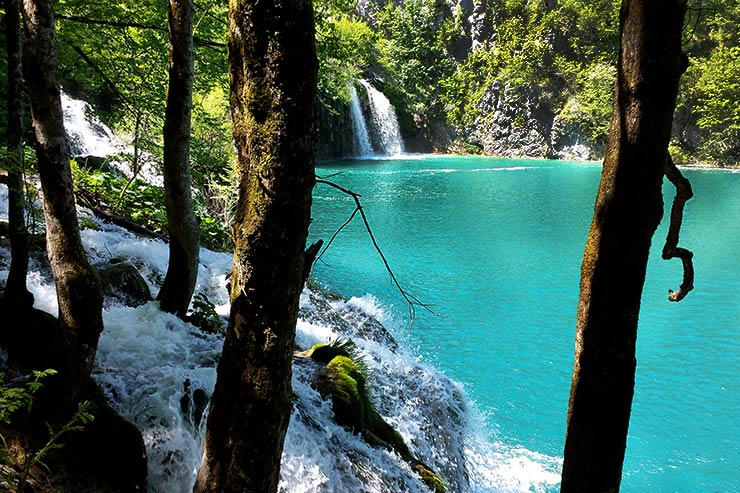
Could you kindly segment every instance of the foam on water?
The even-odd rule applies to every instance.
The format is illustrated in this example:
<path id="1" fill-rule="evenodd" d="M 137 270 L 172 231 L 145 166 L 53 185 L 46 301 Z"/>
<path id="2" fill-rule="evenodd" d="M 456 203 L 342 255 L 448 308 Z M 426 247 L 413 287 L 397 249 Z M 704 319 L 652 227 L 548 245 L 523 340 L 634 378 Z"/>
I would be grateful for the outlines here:
<path id="1" fill-rule="evenodd" d="M 419 356 L 397 341 L 380 321 L 392 328 L 398 325 L 371 294 L 344 300 L 310 287 L 302 292 L 296 342 L 302 349 L 338 338 L 352 338 L 368 366 L 372 398 L 380 414 L 400 432 L 413 454 L 438 472 L 450 486 L 450 491 L 471 492 L 545 491 L 558 481 L 559 461 L 522 449 L 510 449 L 496 441 L 468 402 L 463 387 L 420 360 Z M 221 337 L 205 334 L 174 316 L 161 312 L 155 301 L 133 309 L 108 300 L 104 312 L 105 329 L 100 339 L 94 375 L 114 407 L 141 429 L 149 458 L 149 492 L 190 492 L 201 457 L 205 419 L 200 420 L 192 403 L 196 388 L 210 395 L 216 380 L 216 367 L 222 344 Z M 334 423 L 330 399 L 325 399 L 312 387 L 318 368 L 310 359 L 295 357 L 293 379 L 295 399 L 282 460 L 280 491 L 286 493 L 314 492 L 343 493 L 351 491 L 419 493 L 429 491 L 416 474 L 395 452 L 368 445 L 361 437 Z M 137 267 L 155 292 L 166 270 L 167 246 L 158 240 L 142 239 L 118 227 L 97 221 L 100 230 L 83 230 L 82 237 L 91 262 L 97 266 L 122 257 Z M 206 293 L 224 315 L 229 312 L 225 284 L 232 257 L 202 249 L 197 291 Z M 57 309 L 55 289 L 42 260 L 33 260 L 28 284 L 36 299 L 36 306 L 55 315 Z M 0 250 L 0 281 L 6 279 L 10 254 L 5 243 Z M 0 216 L 6 213 L 6 188 L 0 186 Z"/>

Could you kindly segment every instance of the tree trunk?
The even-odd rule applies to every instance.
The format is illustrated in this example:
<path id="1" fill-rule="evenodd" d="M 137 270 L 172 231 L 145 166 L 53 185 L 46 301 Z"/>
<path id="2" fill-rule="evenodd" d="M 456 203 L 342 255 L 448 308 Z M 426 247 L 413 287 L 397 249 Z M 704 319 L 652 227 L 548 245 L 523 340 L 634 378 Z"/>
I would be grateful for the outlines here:
<path id="1" fill-rule="evenodd" d="M 53 12 L 50 0 L 23 0 L 23 11 L 25 34 L 25 71 L 31 103 L 32 122 L 36 140 L 35 146 L 43 194 L 43 206 L 46 230 L 47 250 L 57 291 L 59 318 L 64 332 L 63 338 L 67 347 L 63 348 L 65 364 L 58 375 L 66 384 L 69 394 L 65 396 L 71 402 L 76 399 L 77 384 L 90 375 L 97 347 L 99 335 L 103 328 L 102 313 L 102 294 L 97 274 L 88 262 L 80 237 L 71 178 L 68 147 L 65 134 L 59 88 L 56 77 L 57 68 Z"/>
<path id="2" fill-rule="evenodd" d="M 193 0 L 169 0 L 168 12 L 170 40 L 170 57 L 169 80 L 164 130 L 164 185 L 169 237 L 169 250 L 170 254 L 167 272 L 158 296 L 162 310 L 185 317 L 196 284 L 199 258 L 199 231 L 193 208 L 189 167 L 189 148 L 194 64 L 193 59 Z"/>
<path id="3" fill-rule="evenodd" d="M 291 365 L 298 305 L 302 284 L 305 245 L 310 217 L 311 193 L 315 180 L 315 107 L 317 60 L 315 55 L 313 13 L 311 0 L 278 0 L 266 2 L 251 0 L 231 0 L 229 16 L 229 63 L 233 128 L 239 183 L 239 198 L 235 226 L 235 247 L 231 294 L 232 305 L 229 326 L 219 367 L 216 387 L 211 401 L 203 460 L 195 487 L 195 492 L 273 492 L 277 489 L 282 448 L 291 410 Z"/>
<path id="4" fill-rule="evenodd" d="M 22 86 L 23 82 L 21 57 L 22 53 L 21 20 L 20 0 L 6 0 L 5 25 L 8 71 L 8 84 L 7 107 L 8 114 L 7 131 L 7 152 L 6 163 L 8 172 L 9 214 L 9 236 L 11 244 L 11 264 L 2 302 L 6 306 L 18 310 L 30 308 L 33 304 L 33 297 L 28 291 L 26 285 L 29 253 L 28 236 L 25 219 L 25 210 L 23 184 L 23 125 Z"/>
<path id="5" fill-rule="evenodd" d="M 570 397 L 561 490 L 565 492 L 615 492 L 619 490 L 632 402 L 636 364 L 635 351 L 639 310 L 651 240 L 664 212 L 661 189 L 679 78 L 686 67 L 686 59 L 680 49 L 685 0 L 623 0 L 621 12 L 621 32 L 616 95 L 607 151 L 582 267 L 576 338 L 575 364 Z"/>

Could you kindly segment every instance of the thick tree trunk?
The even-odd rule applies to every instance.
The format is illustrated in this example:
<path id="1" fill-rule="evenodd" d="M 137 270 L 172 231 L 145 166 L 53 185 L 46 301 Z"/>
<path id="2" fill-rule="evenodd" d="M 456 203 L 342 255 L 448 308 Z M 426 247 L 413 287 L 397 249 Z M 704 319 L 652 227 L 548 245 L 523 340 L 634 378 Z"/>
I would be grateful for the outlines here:
<path id="1" fill-rule="evenodd" d="M 278 0 L 266 2 L 250 0 L 231 0 L 229 17 L 229 62 L 233 130 L 240 184 L 235 231 L 235 249 L 231 292 L 232 306 L 229 327 L 218 369 L 217 383 L 211 403 L 203 460 L 195 488 L 196 492 L 273 492 L 277 489 L 282 448 L 291 410 L 291 364 L 299 297 L 303 280 L 304 252 L 310 215 L 311 193 L 314 184 L 315 108 L 317 62 L 315 53 L 313 14 L 311 0 Z"/>
<path id="2" fill-rule="evenodd" d="M 65 397 L 71 401 L 75 400 L 76 385 L 90 375 L 100 333 L 103 329 L 102 312 L 102 294 L 97 274 L 89 264 L 81 242 L 73 193 L 68 147 L 65 134 L 59 88 L 56 79 L 57 69 L 53 12 L 50 0 L 23 0 L 23 11 L 25 34 L 25 72 L 30 96 L 33 127 L 36 139 L 35 145 L 42 190 L 48 255 L 56 285 L 60 320 L 64 331 L 63 338 L 67 347 L 63 348 L 65 368 L 60 369 L 59 377 L 67 383 L 70 394 Z"/>
<path id="3" fill-rule="evenodd" d="M 199 256 L 199 231 L 193 208 L 189 167 L 189 150 L 194 62 L 193 57 L 193 0 L 169 0 L 170 62 L 166 112 L 164 130 L 164 186 L 168 225 L 170 258 L 167 272 L 160 291 L 157 297 L 163 310 L 185 317 L 196 284 Z"/>
<path id="4" fill-rule="evenodd" d="M 636 364 L 635 351 L 639 310 L 651 240 L 664 212 L 661 189 L 679 78 L 687 66 L 680 45 L 685 5 L 684 0 L 623 0 L 621 12 L 621 33 L 616 98 L 606 155 L 591 228 L 583 260 L 576 337 L 575 364 L 570 398 L 561 492 L 615 492 L 619 490 L 632 402 Z"/>
<path id="5" fill-rule="evenodd" d="M 23 125 L 22 86 L 23 82 L 21 57 L 22 53 L 21 20 L 20 0 L 6 0 L 5 25 L 8 72 L 8 84 L 7 107 L 8 114 L 7 131 L 7 153 L 6 162 L 8 173 L 9 211 L 9 235 L 11 243 L 11 263 L 2 303 L 16 311 L 32 307 L 33 299 L 26 286 L 29 253 L 28 236 L 25 219 L 25 210 L 23 184 L 23 148 L 22 133 Z"/>

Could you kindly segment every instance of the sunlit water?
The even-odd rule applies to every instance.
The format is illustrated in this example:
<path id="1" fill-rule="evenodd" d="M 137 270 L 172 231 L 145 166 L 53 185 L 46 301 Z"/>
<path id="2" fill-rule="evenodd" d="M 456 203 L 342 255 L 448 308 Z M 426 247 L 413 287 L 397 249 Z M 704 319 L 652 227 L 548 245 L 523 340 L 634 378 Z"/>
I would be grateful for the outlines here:
<path id="1" fill-rule="evenodd" d="M 502 444 L 541 455 L 540 461 L 556 460 L 562 454 L 573 354 L 575 318 L 580 264 L 601 169 L 599 164 L 477 158 L 417 157 L 405 160 L 334 162 L 320 165 L 317 173 L 362 195 L 364 210 L 380 245 L 403 288 L 433 308 L 437 316 L 417 307 L 415 324 L 409 329 L 406 303 L 392 284 L 358 216 L 337 238 L 313 271 L 319 282 L 348 296 L 370 293 L 394 316 L 396 329 L 424 360 L 460 382 L 483 415 L 488 428 Z M 667 301 L 667 290 L 677 288 L 682 276 L 680 261 L 662 262 L 659 252 L 667 230 L 666 220 L 655 235 L 644 293 L 638 336 L 637 379 L 622 487 L 625 492 L 713 492 L 740 491 L 740 375 L 740 259 L 740 173 L 689 169 L 683 172 L 692 182 L 696 197 L 687 204 L 680 244 L 695 251 L 696 289 L 679 305 Z M 353 199 L 321 183 L 315 191 L 311 237 L 329 239 L 355 209 Z M 668 209 L 674 190 L 664 187 Z M 557 491 L 557 484 L 541 487 Z"/>
<path id="2" fill-rule="evenodd" d="M 378 241 L 404 288 L 432 307 L 437 316 L 418 308 L 413 326 L 408 328 L 408 313 L 358 219 L 338 236 L 313 273 L 318 283 L 345 296 L 341 300 L 312 289 L 303 291 L 296 343 L 301 349 L 342 336 L 354 339 L 368 365 L 373 398 L 381 414 L 400 431 L 414 454 L 442 474 L 453 492 L 542 492 L 557 491 L 572 357 L 579 264 L 599 173 L 598 165 L 559 162 L 417 157 L 401 161 L 354 161 L 319 166 L 319 174 L 359 192 Z M 679 262 L 662 262 L 656 252 L 649 267 L 638 344 L 638 376 L 622 491 L 631 492 L 739 491 L 740 435 L 737 426 L 740 310 L 738 306 L 740 231 L 736 217 L 740 209 L 740 174 L 688 170 L 697 197 L 688 204 L 681 244 L 696 250 L 697 288 L 678 306 L 665 300 L 668 287 L 676 288 L 681 276 Z M 192 408 L 183 408 L 184 383 L 211 393 L 222 340 L 160 311 L 155 301 L 133 309 L 108 299 L 94 376 L 116 408 L 142 430 L 149 457 L 149 492 L 190 492 L 201 455 L 203 424 L 196 426 Z M 294 407 L 283 454 L 280 491 L 285 493 L 424 492 L 422 482 L 397 455 L 369 444 L 333 422 L 331 406 L 311 385 L 317 369 L 298 357 L 294 366 Z M 98 227 L 81 232 L 86 250 L 95 266 L 123 258 L 134 264 L 156 294 L 167 266 L 167 246 L 158 240 L 143 239 L 88 216 Z M 328 239 L 352 212 L 354 201 L 321 183 L 316 188 L 311 236 Z M 202 250 L 197 290 L 209 296 L 221 314 L 229 313 L 225 287 L 231 256 Z M 42 258 L 33 258 L 28 282 L 38 308 L 57 313 L 54 287 Z M 8 277 L 9 251 L 0 244 L 0 284 Z M 0 219 L 7 219 L 7 188 L 0 184 Z M 399 341 L 396 346 L 373 320 L 381 320 Z M 665 236 L 662 226 L 656 244 Z"/>

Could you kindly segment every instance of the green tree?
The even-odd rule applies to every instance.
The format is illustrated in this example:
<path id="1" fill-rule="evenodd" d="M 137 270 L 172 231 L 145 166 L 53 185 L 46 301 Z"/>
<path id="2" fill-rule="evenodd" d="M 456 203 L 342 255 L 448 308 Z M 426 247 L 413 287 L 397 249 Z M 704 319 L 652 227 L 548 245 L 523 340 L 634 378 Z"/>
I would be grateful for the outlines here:
<path id="1" fill-rule="evenodd" d="M 570 398 L 561 487 L 562 492 L 618 492 L 620 484 L 634 389 L 636 362 L 635 353 L 639 310 L 651 241 L 663 214 L 662 185 L 664 173 L 674 182 L 677 170 L 671 166 L 668 147 L 680 76 L 686 70 L 686 57 L 681 51 L 681 35 L 686 4 L 684 0 L 624 0 L 622 4 L 617 88 L 607 151 L 582 266 L 576 335 L 575 363 Z M 682 291 L 690 290 L 690 285 L 682 286 Z"/>
<path id="2" fill-rule="evenodd" d="M 318 102 L 328 108 L 336 108 L 349 101 L 348 87 L 362 77 L 363 70 L 369 66 L 373 58 L 374 46 L 378 37 L 365 22 L 354 17 L 351 13 L 354 7 L 351 2 L 343 1 L 320 0 L 315 2 L 316 34 L 316 51 L 320 62 L 317 85 Z"/>
<path id="3" fill-rule="evenodd" d="M 190 141 L 192 94 L 194 71 L 192 30 L 193 26 L 193 9 L 192 0 L 170 0 L 168 10 L 170 38 L 170 64 L 164 132 L 164 184 L 169 240 L 169 259 L 167 272 L 157 297 L 163 310 L 176 314 L 183 319 L 186 315 L 197 279 L 199 254 L 199 233 L 193 206 L 191 191 L 189 145 Z"/>
<path id="4" fill-rule="evenodd" d="M 412 121 L 414 114 L 426 119 L 443 117 L 438 80 L 442 80 L 454 73 L 455 63 L 452 51 L 462 34 L 462 18 L 453 16 L 449 4 L 440 0 L 410 0 L 399 4 L 388 2 L 378 16 L 378 30 L 382 37 L 379 46 L 379 61 L 390 78 L 381 86 L 396 108 L 402 128 L 409 132 L 413 125 Z"/>
<path id="5" fill-rule="evenodd" d="M 60 348 L 64 364 L 58 375 L 64 383 L 62 397 L 67 405 L 77 401 L 83 384 L 90 375 L 100 334 L 103 330 L 102 307 L 103 298 L 100 283 L 95 271 L 88 262 L 80 237 L 73 192 L 70 164 L 57 77 L 54 15 L 50 0 L 25 0 L 22 7 L 25 34 L 24 55 L 26 80 L 28 84 L 39 174 L 44 197 L 43 205 L 46 231 L 47 253 L 56 285 L 59 308 L 59 318 L 63 331 L 62 339 L 66 347 Z"/>
<path id="6" fill-rule="evenodd" d="M 285 0 L 270 2 L 231 0 L 229 19 L 229 64 L 234 145 L 236 151 L 239 198 L 234 226 L 235 246 L 231 285 L 231 313 L 209 412 L 203 459 L 195 486 L 196 492 L 273 492 L 277 490 L 281 455 L 291 409 L 291 366 L 299 297 L 302 289 L 306 238 L 310 218 L 311 194 L 315 179 L 315 108 L 317 61 L 315 52 L 313 11 L 310 0 Z"/>
<path id="7" fill-rule="evenodd" d="M 33 296 L 27 291 L 26 281 L 28 268 L 29 246 L 25 217 L 25 195 L 23 190 L 24 174 L 23 113 L 22 38 L 20 0 L 5 0 L 5 30 L 7 61 L 7 152 L 5 159 L 5 167 L 8 172 L 8 199 L 9 235 L 11 242 L 11 266 L 2 300 L 2 304 L 17 310 L 25 310 L 33 306 Z"/>

